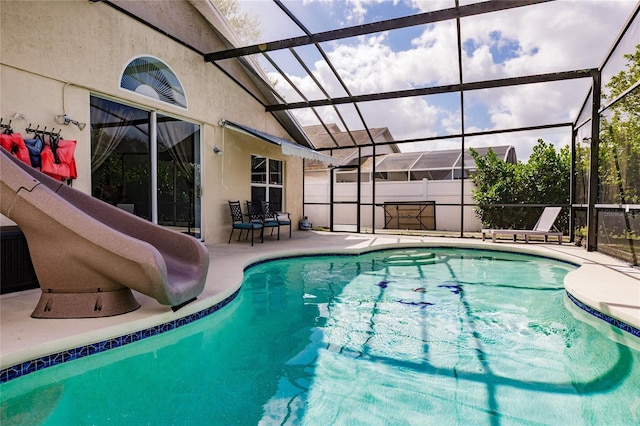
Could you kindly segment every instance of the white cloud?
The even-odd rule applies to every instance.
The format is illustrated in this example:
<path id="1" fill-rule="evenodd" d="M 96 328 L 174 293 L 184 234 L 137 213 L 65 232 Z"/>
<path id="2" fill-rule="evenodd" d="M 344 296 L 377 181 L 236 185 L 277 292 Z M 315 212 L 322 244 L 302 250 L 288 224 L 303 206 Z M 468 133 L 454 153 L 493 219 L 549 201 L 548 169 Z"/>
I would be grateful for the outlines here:
<path id="1" fill-rule="evenodd" d="M 596 67 L 600 64 L 636 2 L 622 1 L 557 1 L 462 19 L 462 35 L 467 54 L 463 57 L 465 82 Z M 418 36 L 401 44 L 405 50 L 393 49 L 402 30 L 351 39 L 345 43 L 335 42 L 325 46 L 328 56 L 353 94 L 370 94 L 421 87 L 455 84 L 458 80 L 455 21 L 426 25 Z M 486 121 L 469 120 L 477 130 L 501 129 L 569 121 L 575 118 L 590 84 L 588 79 L 522 86 L 465 93 L 466 105 L 474 104 L 472 111 L 486 110 L 481 116 Z M 460 128 L 459 106 L 440 102 L 433 97 L 417 97 L 360 104 L 368 127 L 388 127 L 396 139 L 426 137 L 447 132 L 458 133 Z M 345 16 L 354 23 L 363 21 L 368 8 L 380 0 L 350 0 L 344 3 L 350 10 Z M 315 76 L 334 93 L 339 91 L 336 80 L 329 77 L 330 70 L 322 60 L 313 65 Z M 524 153 L 536 142 L 536 137 L 507 134 L 488 138 L 496 142 L 509 141 L 522 144 Z M 292 78 L 309 97 L 322 97 L 310 77 Z M 349 125 L 356 129 L 363 128 L 354 108 L 341 108 Z M 452 7 L 452 2 L 414 2 L 423 11 L 433 10 L 437 7 Z M 297 115 L 302 124 L 317 124 L 315 117 L 307 111 Z M 555 141 L 568 141 L 568 132 L 557 131 L 550 136 Z M 501 49 L 510 49 L 502 59 L 497 61 L 495 53 Z M 333 117 L 325 119 L 326 123 L 339 122 L 332 109 L 326 108 Z"/>
<path id="2" fill-rule="evenodd" d="M 395 139 L 399 139 L 398 134 L 403 139 L 409 139 L 428 136 L 434 136 L 443 112 L 435 107 L 425 102 L 422 98 L 416 97 L 402 98 L 375 102 L 365 103 L 360 106 L 362 112 L 369 122 L 373 123 L 377 122 L 386 123 L 385 126 L 377 126 L 373 125 L 370 127 L 388 127 Z M 397 124 L 394 120 L 389 120 L 389 117 L 403 117 Z"/>
<path id="3" fill-rule="evenodd" d="M 490 50 L 489 45 L 483 45 L 472 52 L 471 56 L 466 58 L 464 62 L 466 72 L 464 74 L 465 81 L 477 81 L 491 79 L 501 78 L 505 75 L 500 66 L 494 63 Z"/>
<path id="4" fill-rule="evenodd" d="M 557 1 L 481 16 L 465 18 L 462 22 L 463 40 L 473 39 L 485 45 L 491 44 L 490 33 L 498 31 L 503 37 L 518 41 L 523 55 L 505 62 L 504 75 L 523 75 L 562 70 L 597 67 L 632 9 L 633 3 L 621 0 L 609 2 L 583 1 Z M 535 55 L 530 53 L 536 49 Z"/>

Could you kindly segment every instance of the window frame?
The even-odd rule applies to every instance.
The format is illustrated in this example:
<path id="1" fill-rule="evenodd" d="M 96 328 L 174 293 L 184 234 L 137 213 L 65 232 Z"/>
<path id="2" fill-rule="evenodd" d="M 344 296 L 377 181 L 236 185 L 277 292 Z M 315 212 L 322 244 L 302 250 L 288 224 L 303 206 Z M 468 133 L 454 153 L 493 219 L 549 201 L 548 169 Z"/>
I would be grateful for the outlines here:
<path id="1" fill-rule="evenodd" d="M 132 93 L 138 96 L 154 101 L 160 102 L 167 105 L 185 110 L 188 110 L 188 101 L 186 92 L 183 84 L 177 73 L 163 60 L 155 56 L 148 54 L 142 54 L 133 57 L 126 62 L 122 68 L 118 83 L 118 89 L 128 93 Z M 176 99 L 172 102 L 161 98 L 155 94 L 152 94 L 137 90 L 141 86 L 145 86 L 145 84 L 140 84 L 136 89 L 128 88 L 123 85 L 123 80 L 126 76 L 125 73 L 132 65 L 137 60 L 146 60 L 148 59 L 152 61 L 149 61 L 160 64 L 162 69 L 158 70 L 169 80 L 175 80 L 175 85 L 171 84 L 171 89 L 175 89 L 175 92 L 185 99 L 183 103 Z"/>
<path id="2" fill-rule="evenodd" d="M 280 196 L 279 207 L 277 201 L 274 207 L 276 210 L 280 210 L 284 207 L 285 201 L 285 184 L 286 180 L 285 167 L 285 161 L 257 154 L 251 154 L 251 194 L 252 201 L 259 201 L 254 199 L 254 188 L 264 188 L 264 200 L 273 202 L 270 195 L 272 189 L 279 190 L 280 192 Z M 253 177 L 254 173 L 254 159 L 265 159 L 265 181 L 263 182 L 254 181 Z M 281 183 L 271 182 L 272 170 L 272 162 L 276 162 L 280 165 L 279 172 Z"/>

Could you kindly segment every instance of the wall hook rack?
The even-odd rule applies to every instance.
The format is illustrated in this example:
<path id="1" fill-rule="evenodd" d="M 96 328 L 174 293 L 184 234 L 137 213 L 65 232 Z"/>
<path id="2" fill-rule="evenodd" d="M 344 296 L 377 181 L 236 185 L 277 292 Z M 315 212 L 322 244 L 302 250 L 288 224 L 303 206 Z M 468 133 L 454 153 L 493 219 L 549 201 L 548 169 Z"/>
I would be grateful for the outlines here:
<path id="1" fill-rule="evenodd" d="M 40 130 L 38 125 L 36 129 L 33 129 L 30 122 L 29 127 L 28 127 L 24 130 L 28 133 L 33 133 L 42 135 L 46 135 L 52 137 L 59 137 L 61 133 L 62 129 L 59 129 L 56 133 L 54 128 L 53 128 L 49 131 L 45 130 L 48 128 L 45 125 L 44 130 Z"/>

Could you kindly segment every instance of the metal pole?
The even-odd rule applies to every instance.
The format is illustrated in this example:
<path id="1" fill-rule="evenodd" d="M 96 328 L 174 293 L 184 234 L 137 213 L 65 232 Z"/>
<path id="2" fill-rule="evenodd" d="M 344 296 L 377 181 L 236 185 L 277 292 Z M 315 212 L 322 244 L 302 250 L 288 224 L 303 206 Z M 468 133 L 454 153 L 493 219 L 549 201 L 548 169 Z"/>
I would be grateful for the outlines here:
<path id="1" fill-rule="evenodd" d="M 359 163 L 357 171 L 357 205 L 356 207 L 357 211 L 356 232 L 359 233 L 361 232 L 361 187 L 362 183 L 361 181 L 360 164 L 362 151 L 360 150 L 362 149 L 359 145 L 358 150 L 358 155 Z"/>
<path id="2" fill-rule="evenodd" d="M 303 171 L 302 176 L 302 218 L 306 217 L 305 216 L 305 210 L 306 206 L 305 197 L 306 192 L 305 189 L 305 167 L 306 161 L 303 157 L 302 162 L 302 167 Z M 284 204 L 282 207 L 283 210 L 287 211 L 289 210 L 286 210 Z M 331 156 L 331 151 L 330 154 Z"/>
<path id="3" fill-rule="evenodd" d="M 570 176 L 569 183 L 570 187 L 569 200 L 569 238 L 572 243 L 575 237 L 574 233 L 575 221 L 575 214 L 573 206 L 575 204 L 576 192 L 576 151 L 576 146 L 577 130 L 572 126 L 571 136 L 570 155 Z"/>
<path id="4" fill-rule="evenodd" d="M 599 113 L 601 100 L 601 73 L 599 70 L 593 72 L 592 119 L 590 158 L 589 187 L 588 196 L 587 221 L 587 251 L 597 251 L 597 232 L 598 230 L 597 213 L 595 205 L 598 201 L 599 169 L 599 147 L 600 117 Z"/>
<path id="5" fill-rule="evenodd" d="M 335 168 L 332 167 L 330 170 L 330 195 L 329 193 L 330 201 L 329 199 L 330 203 L 329 205 L 330 209 L 329 215 L 330 213 L 330 231 L 333 232 L 334 230 L 334 182 Z"/>
<path id="6" fill-rule="evenodd" d="M 376 145 L 372 143 L 372 157 L 373 161 L 372 168 L 372 177 L 371 181 L 372 193 L 372 233 L 375 234 L 375 222 L 376 214 L 375 216 L 376 204 L 376 188 L 375 175 L 376 153 Z M 362 164 L 361 159 L 359 159 L 359 164 Z M 359 165 L 359 174 L 361 173 Z"/>
<path id="7" fill-rule="evenodd" d="M 158 222 L 158 199 L 157 195 L 158 191 L 158 166 L 157 162 L 158 158 L 157 127 L 157 113 L 153 110 L 150 114 L 149 132 L 150 138 L 150 181 L 151 191 L 150 195 L 151 201 L 151 213 L 152 223 L 157 224 Z"/>
<path id="8" fill-rule="evenodd" d="M 461 163 L 460 167 L 461 171 L 460 182 L 460 237 L 464 237 L 464 207 L 465 201 L 464 197 L 465 183 L 465 132 L 464 109 L 463 71 L 462 66 L 462 49 L 461 30 L 460 15 L 456 18 L 458 53 L 458 65 L 459 71 L 460 93 L 461 123 L 461 131 L 462 135 L 461 140 Z M 459 9 L 459 1 L 456 0 L 456 9 Z"/>

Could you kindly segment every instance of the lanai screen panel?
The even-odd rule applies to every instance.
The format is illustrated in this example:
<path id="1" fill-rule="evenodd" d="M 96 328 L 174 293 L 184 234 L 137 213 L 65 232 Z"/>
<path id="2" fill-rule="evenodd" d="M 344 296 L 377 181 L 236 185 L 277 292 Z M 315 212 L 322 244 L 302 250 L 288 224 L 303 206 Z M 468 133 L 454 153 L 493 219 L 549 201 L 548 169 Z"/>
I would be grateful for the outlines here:
<path id="1" fill-rule="evenodd" d="M 349 95 L 345 88 L 331 68 L 333 66 L 327 60 L 326 53 L 318 46 L 314 45 L 298 46 L 292 49 L 300 60 L 304 63 L 307 69 L 311 71 L 311 74 L 307 76 L 301 84 L 303 89 L 314 80 L 320 83 L 320 89 L 324 93 L 328 94 L 327 98 L 341 98 Z"/>
<path id="2" fill-rule="evenodd" d="M 620 28 L 633 8 L 633 2 L 623 2 L 553 1 L 529 6 L 461 18 L 461 32 L 463 55 L 463 82 L 490 80 L 498 78 L 523 76 L 598 67 L 617 36 Z M 615 19 L 615 28 L 611 25 Z"/>
<path id="3" fill-rule="evenodd" d="M 559 148 L 571 142 L 570 132 L 565 128 L 544 128 L 572 122 L 579 116 L 589 118 L 589 104 L 577 104 L 576 100 L 588 93 L 592 80 L 588 71 L 583 78 L 531 84 L 539 76 L 598 67 L 619 29 L 635 6 L 632 2 L 573 2 L 553 1 L 460 18 L 461 71 L 458 67 L 456 20 L 439 18 L 428 24 L 411 25 L 400 28 L 379 28 L 355 36 L 349 33 L 316 43 L 266 51 L 240 59 L 248 64 L 259 64 L 252 76 L 277 83 L 264 94 L 255 93 L 254 87 L 246 86 L 260 99 L 266 98 L 264 107 L 285 106 L 303 126 L 336 124 L 342 132 L 361 131 L 378 127 L 387 127 L 402 151 L 506 145 L 515 145 L 519 158 L 525 161 L 539 138 Z M 414 8 L 415 3 L 396 2 L 359 3 L 360 9 L 349 9 L 351 2 L 285 2 L 238 2 L 250 13 L 257 14 L 262 22 L 257 43 L 265 43 L 305 35 L 310 37 L 326 31 L 349 30 L 395 18 L 410 17 L 426 11 L 442 11 L 456 2 L 429 2 Z M 605 68 L 603 80 L 619 71 L 616 61 L 638 37 L 637 24 L 633 25 Z M 470 3 L 484 12 L 505 6 L 505 2 L 477 2 L 462 1 L 460 12 Z M 339 139 L 329 137 L 326 146 L 348 146 L 354 138 Z M 375 171 L 402 170 L 402 165 L 385 164 Z M 465 154 L 465 168 L 474 167 L 473 160 Z M 516 78 L 515 85 L 491 82 Z M 589 125 L 578 130 L 587 137 Z M 528 133 L 514 130 L 536 127 Z M 484 137 L 473 136 L 481 133 L 493 133 Z"/>
<path id="4" fill-rule="evenodd" d="M 589 125 L 585 126 L 586 122 L 591 119 L 593 98 L 593 91 L 589 88 L 588 94 L 580 111 L 575 122 L 578 126 L 590 127 Z M 580 131 L 583 127 L 579 127 Z"/>
<path id="5" fill-rule="evenodd" d="M 455 92 L 435 95 L 405 97 L 365 102 L 359 102 L 358 106 L 363 116 L 367 127 L 384 127 L 388 128 L 395 141 L 416 140 L 432 138 L 462 132 L 460 118 L 460 95 Z M 425 148 L 419 148 L 411 150 L 428 150 L 425 144 Z M 400 146 L 401 151 L 405 151 L 405 146 Z"/>
<path id="6" fill-rule="evenodd" d="M 333 106 L 334 112 L 330 117 L 334 117 L 332 121 L 328 121 L 328 123 L 336 123 L 343 131 L 348 132 L 365 129 L 365 124 L 362 119 L 362 115 L 358 108 L 357 104 L 353 103 L 346 103 Z M 344 144 L 343 146 L 358 145 L 358 143 L 354 141 L 352 136 L 344 137 Z M 372 141 L 367 137 L 367 142 L 362 142 L 361 144 L 371 144 Z"/>
<path id="7" fill-rule="evenodd" d="M 261 66 L 265 71 L 270 81 L 273 82 L 273 86 L 284 99 L 286 103 L 323 99 L 328 99 L 316 82 L 310 77 L 304 67 L 292 52 L 293 50 L 286 49 L 266 53 L 263 55 L 258 55 Z"/>
<path id="8" fill-rule="evenodd" d="M 265 43 L 277 40 L 287 39 L 306 35 L 305 33 L 274 1 L 237 1 L 235 5 L 239 8 L 234 12 L 230 9 L 223 13 L 228 21 L 232 21 L 235 19 L 247 19 L 246 25 L 231 25 L 233 29 L 236 33 L 244 33 L 245 35 L 240 37 L 240 42 L 236 47 L 248 46 L 258 43 Z"/>
<path id="9" fill-rule="evenodd" d="M 422 25 L 341 40 L 339 45 L 328 43 L 322 43 L 329 56 L 352 95 L 375 94 L 458 83 L 458 59 L 457 54 L 455 22 L 448 21 L 427 25 Z"/>
<path id="10" fill-rule="evenodd" d="M 321 107 L 292 109 L 290 112 L 299 123 L 305 123 L 305 127 L 314 127 L 314 132 L 322 134 L 319 139 L 318 136 L 308 135 L 314 141 L 318 140 L 321 142 L 314 147 L 318 149 L 328 149 L 347 146 L 350 147 L 357 145 L 352 139 L 349 134 L 345 133 L 347 129 L 343 122 L 344 118 L 336 106 L 319 106 Z"/>
<path id="11" fill-rule="evenodd" d="M 628 27 L 624 36 L 617 45 L 603 64 L 602 75 L 603 94 L 608 93 L 607 85 L 610 83 L 612 76 L 616 75 L 622 71 L 627 71 L 629 66 L 629 60 L 624 56 L 634 54 L 637 45 L 640 45 L 640 19 L 637 18 L 629 23 Z"/>
<path id="12" fill-rule="evenodd" d="M 513 87 L 501 87 L 488 89 L 465 91 L 465 132 L 470 133 L 483 130 L 504 130 L 516 128 L 547 125 L 559 123 L 568 123 L 574 120 L 578 112 L 573 100 L 576 93 L 586 94 L 591 84 L 591 78 L 584 78 L 542 83 L 524 84 Z M 572 109 L 567 102 L 570 98 Z"/>
<path id="13" fill-rule="evenodd" d="M 241 46 L 258 46 L 263 52 L 255 57 L 268 81 L 276 83 L 267 105 L 284 105 L 291 111 L 313 107 L 295 115 L 302 125 L 339 123 L 345 130 L 359 130 L 376 127 L 388 127 L 396 140 L 414 143 L 418 139 L 483 131 L 545 125 L 549 122 L 567 122 L 574 119 L 581 107 L 568 104 L 576 98 L 575 93 L 587 94 L 590 78 L 483 90 L 466 90 L 464 109 L 453 106 L 461 84 L 597 67 L 620 27 L 633 8 L 633 2 L 526 2 L 460 2 L 461 57 L 459 59 L 455 1 L 405 2 L 382 1 L 367 3 L 339 2 L 305 2 L 291 1 L 238 1 L 241 12 L 258 20 L 251 43 L 244 37 Z M 425 101 L 427 95 L 452 95 L 443 102 Z M 356 102 L 358 106 L 340 116 L 337 109 Z M 318 109 L 336 102 L 339 107 Z M 283 47 L 272 50 L 270 45 Z M 461 58 L 462 69 L 457 68 Z"/>
<path id="14" fill-rule="evenodd" d="M 455 0 L 433 0 L 417 2 L 397 1 L 376 1 L 366 5 L 361 4 L 362 7 L 354 7 L 353 3 L 345 1 L 328 2 L 319 1 L 282 0 L 283 5 L 295 15 L 307 29 L 313 33 L 317 33 L 349 27 L 358 24 L 370 24 L 380 20 L 407 17 L 417 13 L 434 11 L 455 7 Z M 478 1 L 468 1 L 463 3 L 473 3 Z M 387 7 L 390 3 L 394 7 Z"/>

